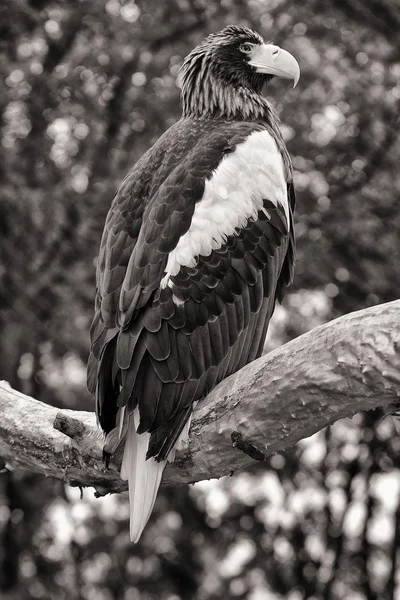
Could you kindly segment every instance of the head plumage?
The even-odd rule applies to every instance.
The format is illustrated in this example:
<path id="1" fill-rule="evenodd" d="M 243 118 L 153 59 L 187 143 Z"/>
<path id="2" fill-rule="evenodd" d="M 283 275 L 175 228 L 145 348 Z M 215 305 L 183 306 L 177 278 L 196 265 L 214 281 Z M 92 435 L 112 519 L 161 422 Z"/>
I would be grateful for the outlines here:
<path id="1" fill-rule="evenodd" d="M 240 50 L 240 46 L 245 43 L 261 45 L 265 42 L 261 36 L 247 27 L 238 25 L 229 25 L 220 31 L 209 35 L 189 53 L 182 66 L 182 95 L 184 115 L 222 115 L 234 118 L 241 111 L 246 119 L 255 110 L 255 114 L 261 114 L 264 109 L 264 98 L 260 107 L 259 96 L 263 83 L 269 78 L 259 75 L 249 68 L 248 64 Z M 252 103 L 247 97 L 251 91 L 254 95 Z"/>

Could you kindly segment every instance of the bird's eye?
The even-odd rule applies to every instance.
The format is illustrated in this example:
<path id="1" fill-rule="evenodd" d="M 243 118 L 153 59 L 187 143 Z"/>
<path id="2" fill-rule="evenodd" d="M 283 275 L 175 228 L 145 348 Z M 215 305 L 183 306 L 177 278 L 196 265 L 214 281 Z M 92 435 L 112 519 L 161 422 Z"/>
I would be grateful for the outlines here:
<path id="1" fill-rule="evenodd" d="M 240 49 L 241 52 L 246 53 L 250 53 L 253 49 L 253 44 L 247 43 L 245 43 L 241 45 L 239 49 Z"/>

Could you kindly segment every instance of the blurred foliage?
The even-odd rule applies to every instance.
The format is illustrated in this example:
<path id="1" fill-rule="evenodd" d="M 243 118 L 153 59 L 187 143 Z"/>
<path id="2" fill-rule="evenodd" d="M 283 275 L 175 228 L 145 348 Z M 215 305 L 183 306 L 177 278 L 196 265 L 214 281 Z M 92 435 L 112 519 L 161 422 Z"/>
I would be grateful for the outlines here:
<path id="1" fill-rule="evenodd" d="M 113 193 L 128 168 L 181 114 L 176 80 L 183 57 L 206 34 L 230 23 L 245 23 L 295 54 L 303 68 L 300 85 L 292 92 L 284 81 L 274 81 L 267 91 L 281 115 L 283 132 L 293 159 L 298 200 L 297 219 L 298 256 L 295 285 L 274 318 L 267 347 L 272 347 L 340 314 L 400 297 L 399 261 L 400 231 L 400 142 L 399 138 L 400 60 L 398 45 L 400 10 L 397 0 L 308 0 L 302 4 L 287 0 L 182 0 L 92 1 L 4 0 L 0 7 L 0 111 L 1 115 L 0 206 L 0 377 L 25 392 L 62 407 L 92 409 L 92 402 L 85 390 L 85 365 L 94 291 L 94 271 L 101 230 Z M 400 473 L 398 467 L 399 441 L 391 418 L 381 421 L 370 413 L 339 423 L 284 454 L 271 457 L 269 464 L 218 482 L 204 482 L 191 488 L 163 489 L 141 543 L 134 546 L 128 541 L 127 502 L 124 496 L 95 500 L 89 491 L 81 498 L 58 482 L 24 474 L 3 474 L 0 479 L 0 596 L 5 599 L 171 600 L 264 599 L 340 599 L 369 600 L 399 597 Z"/>

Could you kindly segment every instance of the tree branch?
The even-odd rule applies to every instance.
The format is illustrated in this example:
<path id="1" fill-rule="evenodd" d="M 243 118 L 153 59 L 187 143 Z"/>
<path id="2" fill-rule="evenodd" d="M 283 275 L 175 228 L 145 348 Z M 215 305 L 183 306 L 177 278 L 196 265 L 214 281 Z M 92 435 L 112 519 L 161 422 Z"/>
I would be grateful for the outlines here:
<path id="1" fill-rule="evenodd" d="M 400 400 L 400 300 L 349 314 L 315 329 L 255 361 L 219 384 L 194 410 L 188 449 L 178 453 L 176 461 L 166 467 L 163 481 L 167 484 L 188 483 L 230 474 L 268 455 L 285 449 L 343 417 L 350 417 L 359 411 L 382 407 L 389 413 Z M 6 383 L 0 386 L 0 454 L 10 468 L 22 468 L 59 478 L 71 485 L 95 487 L 99 495 L 126 490 L 126 484 L 119 478 L 120 449 L 107 470 L 102 461 L 102 438 L 92 413 L 57 409 L 12 390 Z"/>

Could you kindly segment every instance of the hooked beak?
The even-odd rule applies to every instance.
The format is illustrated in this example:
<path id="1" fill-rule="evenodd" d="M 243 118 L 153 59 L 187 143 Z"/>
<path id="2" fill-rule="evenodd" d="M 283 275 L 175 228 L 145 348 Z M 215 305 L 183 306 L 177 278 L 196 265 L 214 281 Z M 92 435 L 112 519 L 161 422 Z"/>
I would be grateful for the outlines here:
<path id="1" fill-rule="evenodd" d="M 255 68 L 256 72 L 268 74 L 275 76 L 293 80 L 293 87 L 295 87 L 299 80 L 300 76 L 300 68 L 298 63 L 294 57 L 288 52 L 275 45 L 269 44 L 264 44 L 260 46 L 255 46 L 253 52 L 250 57 L 249 64 Z"/>

